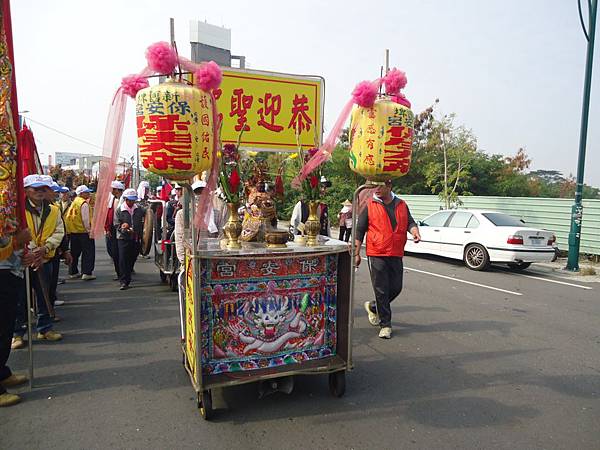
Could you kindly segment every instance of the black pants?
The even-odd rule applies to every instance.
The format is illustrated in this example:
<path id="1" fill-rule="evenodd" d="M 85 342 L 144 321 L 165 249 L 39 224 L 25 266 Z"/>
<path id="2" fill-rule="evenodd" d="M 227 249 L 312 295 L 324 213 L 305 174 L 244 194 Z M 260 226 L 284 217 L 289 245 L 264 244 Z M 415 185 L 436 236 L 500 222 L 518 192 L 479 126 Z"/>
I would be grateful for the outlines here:
<path id="1" fill-rule="evenodd" d="M 352 228 L 348 228 L 344 226 L 340 226 L 339 231 L 339 235 L 338 240 L 348 242 L 351 236 Z"/>
<path id="2" fill-rule="evenodd" d="M 377 312 L 379 316 L 381 327 L 387 327 L 391 326 L 391 308 L 390 303 L 399 295 L 402 290 L 403 284 L 403 264 L 402 257 L 379 257 L 371 256 L 369 259 L 371 280 L 375 295 Z M 376 306 L 372 304 L 371 309 Z"/>
<path id="3" fill-rule="evenodd" d="M 79 263 L 79 258 L 81 255 L 81 270 L 82 274 L 90 275 L 93 273 L 95 265 L 95 241 L 89 237 L 89 233 L 74 233 L 70 235 L 71 252 L 73 261 L 70 267 L 69 274 L 72 275 L 79 273 L 78 265 Z"/>
<path id="4" fill-rule="evenodd" d="M 120 280 L 121 284 L 129 285 L 131 281 L 131 275 L 139 250 L 139 246 L 137 241 L 125 239 L 117 239 L 119 262 L 119 266 Z"/>
<path id="5" fill-rule="evenodd" d="M 17 305 L 18 291 L 23 281 L 8 270 L 0 270 L 0 365 L 0 380 L 3 380 L 12 375 L 10 368 L 6 365 L 10 354 Z M 6 389 L 0 384 L 0 394 L 6 393 Z"/>
<path id="6" fill-rule="evenodd" d="M 117 240 L 113 229 L 111 236 L 106 236 L 106 245 L 107 251 L 113 262 L 114 267 L 116 275 L 120 278 L 119 254 Z"/>

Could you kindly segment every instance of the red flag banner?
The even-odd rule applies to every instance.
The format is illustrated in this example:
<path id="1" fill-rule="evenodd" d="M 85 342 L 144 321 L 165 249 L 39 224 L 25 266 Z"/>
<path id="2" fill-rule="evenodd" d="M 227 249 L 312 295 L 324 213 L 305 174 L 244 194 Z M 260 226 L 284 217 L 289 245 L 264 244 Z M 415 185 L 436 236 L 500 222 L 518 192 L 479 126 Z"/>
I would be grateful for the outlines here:
<path id="1" fill-rule="evenodd" d="M 15 129 L 15 124 L 18 124 L 18 110 L 14 72 L 14 59 L 12 47 L 12 33 L 10 15 L 10 5 L 8 1 L 1 1 L 0 54 L 0 80 L 0 155 L 3 155 L 0 159 L 0 236 L 12 235 L 16 230 L 15 218 L 19 216 L 21 226 L 25 226 L 24 210 L 19 211 L 18 205 L 24 205 L 24 201 L 19 201 L 21 195 L 23 195 L 22 180 L 18 178 L 17 165 L 17 143 Z"/>

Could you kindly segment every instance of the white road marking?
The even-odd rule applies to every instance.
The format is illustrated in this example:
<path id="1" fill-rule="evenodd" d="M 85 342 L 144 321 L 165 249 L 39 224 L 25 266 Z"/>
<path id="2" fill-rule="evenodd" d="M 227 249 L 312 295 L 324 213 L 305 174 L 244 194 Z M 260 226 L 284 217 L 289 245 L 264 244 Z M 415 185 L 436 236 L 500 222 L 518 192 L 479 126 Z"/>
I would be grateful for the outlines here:
<path id="1" fill-rule="evenodd" d="M 517 292 L 511 291 L 498 288 L 491 286 L 481 284 L 460 279 L 439 274 L 429 272 L 411 268 L 405 266 L 404 269 L 411 271 L 425 274 L 454 281 L 467 284 L 485 288 L 506 293 L 513 295 L 521 296 L 524 294 Z"/>
<path id="2" fill-rule="evenodd" d="M 533 275 L 519 274 L 517 273 L 513 275 L 515 275 L 538 280 L 545 281 L 553 283 L 571 286 L 587 290 L 592 290 L 593 288 L 588 286 L 584 286 L 576 284 L 555 280 L 547 278 L 532 276 Z"/>

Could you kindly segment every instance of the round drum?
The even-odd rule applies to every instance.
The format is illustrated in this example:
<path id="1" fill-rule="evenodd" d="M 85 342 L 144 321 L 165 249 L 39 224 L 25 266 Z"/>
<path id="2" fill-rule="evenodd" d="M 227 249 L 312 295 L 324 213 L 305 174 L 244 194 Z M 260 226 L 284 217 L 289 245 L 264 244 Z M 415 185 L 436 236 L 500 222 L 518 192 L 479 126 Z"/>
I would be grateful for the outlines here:
<path id="1" fill-rule="evenodd" d="M 141 254 L 146 257 L 150 252 L 153 242 L 154 216 L 153 208 L 147 208 L 144 223 L 141 246 Z"/>

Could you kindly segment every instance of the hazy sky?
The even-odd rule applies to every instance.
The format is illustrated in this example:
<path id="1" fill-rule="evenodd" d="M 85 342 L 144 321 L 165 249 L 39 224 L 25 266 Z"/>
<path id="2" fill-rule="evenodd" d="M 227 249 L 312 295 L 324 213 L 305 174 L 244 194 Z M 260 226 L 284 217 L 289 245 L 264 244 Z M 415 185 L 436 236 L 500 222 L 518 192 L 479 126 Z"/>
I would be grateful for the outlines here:
<path id="1" fill-rule="evenodd" d="M 576 0 L 518 0 L 320 1 L 169 1 L 133 0 L 73 1 L 11 0 L 19 106 L 32 119 L 101 147 L 109 104 L 122 76 L 140 71 L 145 65 L 144 52 L 149 43 L 169 39 L 169 17 L 174 17 L 179 53 L 189 57 L 189 20 L 202 20 L 232 29 L 232 53 L 246 55 L 248 68 L 324 76 L 325 80 L 325 134 L 358 81 L 376 78 L 384 59 L 384 49 L 390 48 L 390 65 L 406 71 L 409 80 L 405 92 L 417 113 L 439 98 L 439 114 L 456 112 L 457 122 L 473 130 L 482 151 L 512 155 L 523 146 L 533 161 L 532 169 L 558 169 L 566 175 L 576 172 L 586 48 L 586 41 L 579 23 Z M 596 45 L 585 182 L 600 187 L 600 44 Z M 44 163 L 56 151 L 101 153 L 100 149 L 72 140 L 31 122 Z M 121 154 L 132 155 L 135 150 L 134 110 L 130 102 Z"/>

